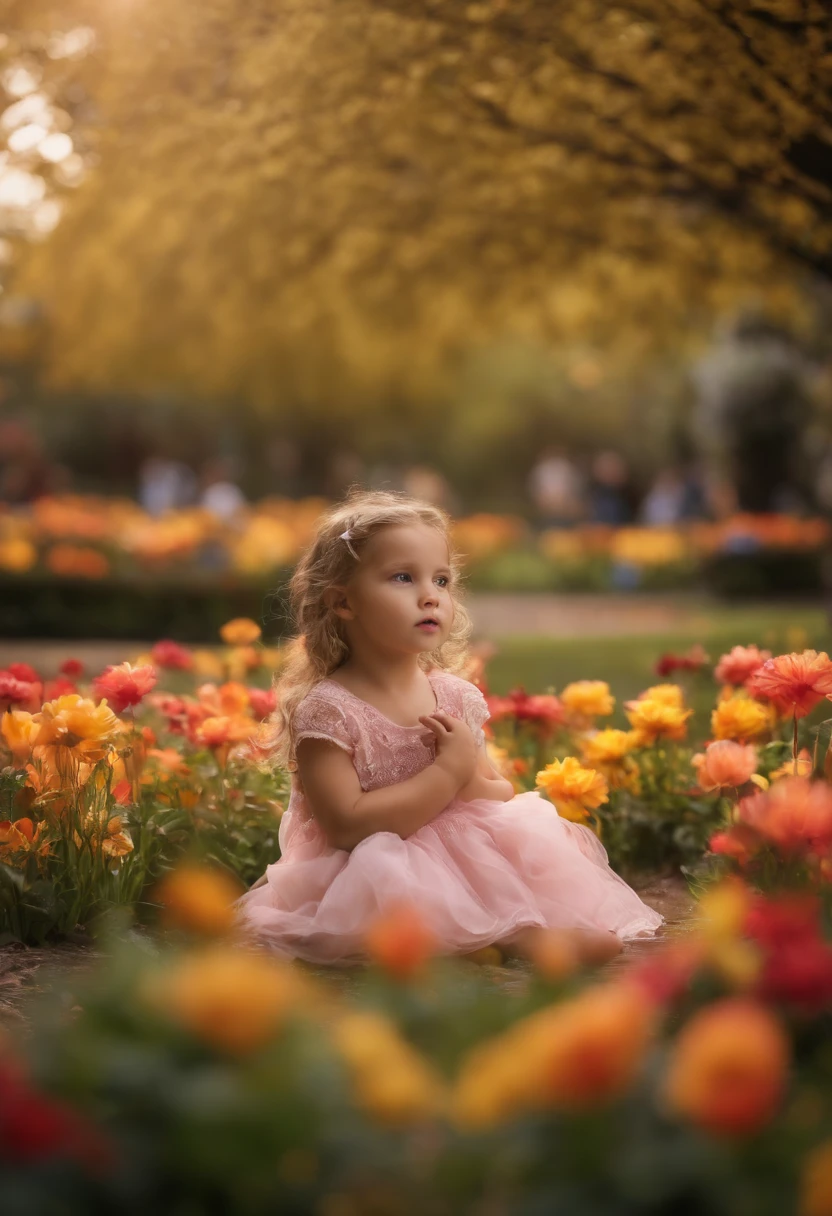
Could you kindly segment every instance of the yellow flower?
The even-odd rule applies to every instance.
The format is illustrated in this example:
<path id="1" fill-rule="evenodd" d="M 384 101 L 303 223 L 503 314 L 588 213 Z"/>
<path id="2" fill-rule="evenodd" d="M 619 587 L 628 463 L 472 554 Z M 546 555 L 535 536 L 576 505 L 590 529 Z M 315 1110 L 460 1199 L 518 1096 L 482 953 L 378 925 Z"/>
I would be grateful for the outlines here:
<path id="1" fill-rule="evenodd" d="M 719 701 L 711 716 L 711 727 L 714 738 L 718 740 L 728 739 L 741 741 L 768 733 L 772 728 L 772 708 L 741 694 L 738 694 Z"/>
<path id="2" fill-rule="evenodd" d="M 3 714 L 0 729 L 16 763 L 22 764 L 29 760 L 40 726 L 31 713 L 19 710 L 11 710 Z"/>
<path id="3" fill-rule="evenodd" d="M 649 698 L 627 702 L 627 717 L 636 734 L 638 746 L 652 746 L 658 739 L 681 740 L 685 738 L 687 730 L 686 722 L 694 711 L 666 701 Z"/>
<path id="4" fill-rule="evenodd" d="M 680 708 L 684 708 L 684 694 L 682 688 L 675 684 L 664 683 L 650 687 L 640 694 L 638 700 L 647 700 Z"/>
<path id="5" fill-rule="evenodd" d="M 218 655 L 208 649 L 198 649 L 193 651 L 192 657 L 193 661 L 193 671 L 195 675 L 211 678 L 220 678 L 224 675 L 225 667 Z"/>
<path id="6" fill-rule="evenodd" d="M 333 1030 L 334 1041 L 350 1071 L 359 1105 L 373 1117 L 386 1124 L 401 1125 L 431 1117 L 441 1112 L 445 1105 L 445 1091 L 442 1082 L 429 1065 L 398 1033 L 395 1027 L 385 1015 L 379 1012 L 363 1011 L 349 1014 L 339 1020 Z"/>
<path id="7" fill-rule="evenodd" d="M 289 964 L 232 946 L 213 946 L 208 949 L 187 955 L 166 971 L 151 977 L 145 985 L 143 995 L 147 1003 L 167 1013 L 202 1040 L 231 1055 L 243 1055 L 261 1048 L 276 1035 L 293 1009 L 298 1006 L 309 989 L 300 974 Z"/>
<path id="8" fill-rule="evenodd" d="M 613 712 L 616 700 L 611 695 L 609 686 L 606 682 L 598 680 L 583 680 L 568 684 L 560 694 L 560 700 L 566 708 L 570 717 L 581 720 L 590 720 L 600 716 L 607 716 Z"/>
<path id="9" fill-rule="evenodd" d="M 48 842 L 41 843 L 41 836 L 46 826 L 43 821 L 35 825 L 29 817 L 22 817 L 13 822 L 7 820 L 0 822 L 0 860 L 9 865 L 20 868 L 24 867 L 30 854 L 37 853 L 40 859 L 48 854 L 50 846 Z"/>
<path id="10" fill-rule="evenodd" d="M 42 746 L 53 752 L 59 748 L 71 751 L 75 759 L 93 763 L 106 755 L 121 730 L 121 722 L 109 707 L 105 698 L 98 704 L 77 694 L 67 694 L 44 704 L 39 712 L 33 716 L 39 727 L 34 746 Z"/>
<path id="11" fill-rule="evenodd" d="M 583 760 L 590 766 L 620 763 L 629 752 L 636 746 L 638 741 L 635 732 L 610 728 L 596 732 L 583 738 L 580 742 Z"/>
<path id="12" fill-rule="evenodd" d="M 813 761 L 809 750 L 805 748 L 799 752 L 798 760 L 797 775 L 805 777 L 810 777 L 813 770 Z M 769 774 L 769 782 L 772 783 L 785 777 L 789 777 L 795 774 L 795 767 L 793 757 L 789 759 Z"/>
<path id="13" fill-rule="evenodd" d="M 37 561 L 37 548 L 29 541 L 22 538 L 11 538 L 0 541 L 0 568 L 20 573 L 29 570 Z"/>
<path id="14" fill-rule="evenodd" d="M 249 618 L 234 618 L 222 626 L 220 630 L 220 636 L 227 645 L 234 646 L 248 646 L 255 642 L 261 635 L 261 627 Z"/>
<path id="15" fill-rule="evenodd" d="M 587 819 L 589 810 L 593 810 L 608 800 L 608 784 L 596 770 L 582 766 L 575 757 L 568 757 L 562 761 L 555 760 L 536 774 L 536 783 L 556 805 L 559 815 L 564 818 L 581 823 Z"/>

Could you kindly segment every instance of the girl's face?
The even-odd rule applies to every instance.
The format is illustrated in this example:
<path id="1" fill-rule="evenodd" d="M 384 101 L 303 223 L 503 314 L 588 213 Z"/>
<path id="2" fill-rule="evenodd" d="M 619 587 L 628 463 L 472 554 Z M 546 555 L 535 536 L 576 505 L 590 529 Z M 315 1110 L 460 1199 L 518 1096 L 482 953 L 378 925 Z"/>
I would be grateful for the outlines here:
<path id="1" fill-rule="evenodd" d="M 345 621 L 349 641 L 399 653 L 420 653 L 438 648 L 448 637 L 454 616 L 454 605 L 450 592 L 451 574 L 448 544 L 441 532 L 425 524 L 388 526 L 377 533 L 366 543 L 355 574 L 336 600 L 335 612 Z"/>

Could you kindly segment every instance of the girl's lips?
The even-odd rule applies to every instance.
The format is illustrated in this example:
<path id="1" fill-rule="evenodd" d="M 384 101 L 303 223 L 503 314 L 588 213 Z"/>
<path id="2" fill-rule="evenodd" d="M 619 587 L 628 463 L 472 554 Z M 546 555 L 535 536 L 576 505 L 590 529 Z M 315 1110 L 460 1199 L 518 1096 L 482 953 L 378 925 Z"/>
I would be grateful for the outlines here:
<path id="1" fill-rule="evenodd" d="M 416 627 L 425 632 L 436 632 L 439 628 L 439 624 L 435 622 L 429 622 L 419 622 Z"/>

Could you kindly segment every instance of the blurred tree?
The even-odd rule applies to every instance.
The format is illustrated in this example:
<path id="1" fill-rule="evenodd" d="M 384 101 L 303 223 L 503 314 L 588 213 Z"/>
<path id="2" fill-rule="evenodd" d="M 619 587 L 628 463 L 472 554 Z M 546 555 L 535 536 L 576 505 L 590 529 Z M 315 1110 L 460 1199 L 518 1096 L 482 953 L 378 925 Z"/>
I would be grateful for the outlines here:
<path id="1" fill-rule="evenodd" d="M 95 163 L 55 231 L 26 258 L 14 290 L 43 301 L 51 323 L 47 366 L 51 384 L 147 389 L 159 386 L 271 408 L 293 402 L 346 419 L 357 403 L 382 408 L 434 393 L 452 359 L 490 341 L 580 344 L 632 365 L 660 346 L 708 331 L 713 317 L 754 298 L 776 316 L 805 322 L 804 278 L 832 275 L 832 31 L 823 0 L 535 0 L 89 0 L 0 0 L 6 19 L 3 132 L 18 149 L 31 140 L 30 176 L 55 176 L 36 162 L 42 144 L 13 108 L 38 95 L 72 118 L 63 96 L 81 108 L 78 173 Z M 94 30 L 95 44 L 70 62 L 51 51 L 78 30 Z M 21 58 L 32 67 L 30 89 L 19 73 Z M 35 208 L 63 186 L 50 182 Z"/>

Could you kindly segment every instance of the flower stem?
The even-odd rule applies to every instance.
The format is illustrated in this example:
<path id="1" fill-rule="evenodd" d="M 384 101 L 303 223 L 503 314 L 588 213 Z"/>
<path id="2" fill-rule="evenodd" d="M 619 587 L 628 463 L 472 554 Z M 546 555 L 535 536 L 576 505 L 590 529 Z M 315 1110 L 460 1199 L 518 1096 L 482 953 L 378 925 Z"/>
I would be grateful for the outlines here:
<path id="1" fill-rule="evenodd" d="M 793 721 L 793 751 L 794 775 L 798 776 L 798 720 L 796 712 Z"/>

